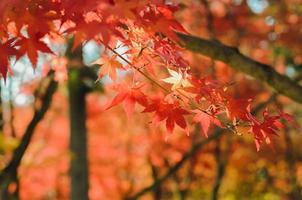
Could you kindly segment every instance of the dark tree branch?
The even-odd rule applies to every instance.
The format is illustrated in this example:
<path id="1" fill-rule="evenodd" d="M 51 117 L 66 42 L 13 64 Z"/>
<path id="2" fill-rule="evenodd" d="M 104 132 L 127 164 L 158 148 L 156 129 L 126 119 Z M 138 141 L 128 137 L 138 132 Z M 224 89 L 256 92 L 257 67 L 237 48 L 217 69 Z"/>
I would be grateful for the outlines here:
<path id="1" fill-rule="evenodd" d="M 54 74 L 51 72 L 49 76 L 51 80 L 46 89 L 45 94 L 42 98 L 41 103 L 42 101 L 42 103 L 41 107 L 37 110 L 35 110 L 34 114 L 32 119 L 28 125 L 25 132 L 22 137 L 18 146 L 14 151 L 11 161 L 8 164 L 3 170 L 0 175 L 0 197 L 3 199 L 7 199 L 5 195 L 7 195 L 7 190 L 10 183 L 15 181 L 17 176 L 17 170 L 19 166 L 27 148 L 30 143 L 31 139 L 38 124 L 43 118 L 45 115 L 50 106 L 53 95 L 56 90 L 57 86 L 57 82 L 53 79 Z"/>
<path id="2" fill-rule="evenodd" d="M 213 200 L 217 200 L 218 198 L 218 193 L 221 183 L 222 178 L 224 174 L 225 167 L 225 163 L 222 158 L 220 144 L 220 139 L 222 138 L 219 138 L 216 142 L 216 146 L 214 151 L 215 155 L 216 165 L 216 176 L 214 184 L 212 190 L 211 195 L 211 199 Z"/>
<path id="3" fill-rule="evenodd" d="M 228 137 L 226 143 L 227 141 L 226 149 L 223 150 L 221 147 L 222 138 L 220 138 L 217 140 L 217 144 L 215 150 L 215 156 L 217 165 L 216 172 L 216 177 L 212 190 L 211 194 L 211 198 L 212 200 L 216 200 L 219 199 L 219 195 L 218 195 L 220 187 L 221 187 L 222 180 L 224 176 L 228 161 L 229 156 L 230 157 L 232 141 L 231 142 L 231 137 Z"/>
<path id="4" fill-rule="evenodd" d="M 194 145 L 188 152 L 183 155 L 182 159 L 169 169 L 169 170 L 166 174 L 159 178 L 153 183 L 149 186 L 146 187 L 131 197 L 127 198 L 128 199 L 134 200 L 139 198 L 145 194 L 153 190 L 158 187 L 165 181 L 181 168 L 181 166 L 199 150 L 207 144 L 212 141 L 218 138 L 222 135 L 223 131 L 223 130 L 220 129 L 211 135 L 206 139 L 198 143 L 194 144 Z"/>
<path id="5" fill-rule="evenodd" d="M 14 111 L 13 100 L 12 89 L 10 86 L 9 93 L 10 97 L 9 104 L 10 116 L 9 123 L 11 132 L 11 136 L 15 138 L 16 136 L 14 124 Z"/>
<path id="6" fill-rule="evenodd" d="M 176 33 L 182 41 L 184 47 L 189 50 L 209 57 L 223 62 L 227 64 L 236 70 L 240 71 L 270 85 L 273 88 L 279 93 L 284 95 L 299 103 L 302 103 L 302 87 L 296 82 L 292 80 L 288 77 L 277 72 L 270 66 L 256 61 L 240 53 L 238 49 L 223 44 L 218 41 L 214 40 L 208 40 L 194 36 L 189 35 L 181 33 Z"/>
<path id="7" fill-rule="evenodd" d="M 157 180 L 159 175 L 157 167 L 154 165 L 153 164 L 151 158 L 149 158 L 149 162 L 151 169 L 153 181 L 156 182 Z M 153 195 L 155 200 L 160 199 L 161 199 L 162 192 L 161 187 L 156 187 L 155 189 L 154 187 Z"/>

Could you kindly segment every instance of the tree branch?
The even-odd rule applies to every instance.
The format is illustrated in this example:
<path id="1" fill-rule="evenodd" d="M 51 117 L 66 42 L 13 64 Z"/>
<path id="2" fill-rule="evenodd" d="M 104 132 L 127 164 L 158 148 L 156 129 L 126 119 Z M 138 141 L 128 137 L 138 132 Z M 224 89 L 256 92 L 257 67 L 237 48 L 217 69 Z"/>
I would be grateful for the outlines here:
<path id="1" fill-rule="evenodd" d="M 228 137 L 226 143 L 226 147 L 225 149 L 221 148 L 221 142 L 223 142 L 220 137 L 217 141 L 217 144 L 215 149 L 215 153 L 216 163 L 217 164 L 216 169 L 216 176 L 214 184 L 212 190 L 211 194 L 211 198 L 212 200 L 216 200 L 219 199 L 219 195 L 218 195 L 220 187 L 221 187 L 223 177 L 224 177 L 229 158 L 231 153 L 231 149 L 232 143 L 231 137 Z"/>
<path id="2" fill-rule="evenodd" d="M 229 65 L 236 70 L 242 72 L 270 85 L 273 88 L 279 93 L 284 95 L 299 103 L 302 103 L 302 87 L 294 81 L 288 77 L 277 72 L 270 66 L 256 61 L 240 53 L 238 49 L 233 47 L 227 46 L 215 40 L 208 40 L 194 36 L 188 35 L 181 33 L 176 33 L 182 41 L 184 47 L 189 50 L 209 57 L 223 62 Z"/>
<path id="3" fill-rule="evenodd" d="M 195 144 L 187 153 L 185 153 L 181 160 L 171 167 L 166 174 L 159 178 L 153 183 L 149 186 L 146 187 L 131 197 L 127 198 L 133 200 L 138 199 L 142 196 L 148 192 L 153 190 L 159 186 L 177 171 L 178 171 L 185 162 L 193 155 L 204 146 L 210 142 L 218 138 L 222 135 L 223 131 L 224 130 L 220 129 L 211 135 L 206 139 L 200 142 Z"/>
<path id="4" fill-rule="evenodd" d="M 8 186 L 12 182 L 16 179 L 18 166 L 19 166 L 27 148 L 30 142 L 35 129 L 40 121 L 42 120 L 51 104 L 52 97 L 57 87 L 57 83 L 53 78 L 54 75 L 52 71 L 49 75 L 51 80 L 46 89 L 45 94 L 42 99 L 41 101 L 42 103 L 41 107 L 37 110 L 35 110 L 34 115 L 32 119 L 28 125 L 25 132 L 20 141 L 20 145 L 16 148 L 14 152 L 11 160 L 8 164 L 3 170 L 0 175 L 0 197 L 8 194 L 5 194 Z"/>

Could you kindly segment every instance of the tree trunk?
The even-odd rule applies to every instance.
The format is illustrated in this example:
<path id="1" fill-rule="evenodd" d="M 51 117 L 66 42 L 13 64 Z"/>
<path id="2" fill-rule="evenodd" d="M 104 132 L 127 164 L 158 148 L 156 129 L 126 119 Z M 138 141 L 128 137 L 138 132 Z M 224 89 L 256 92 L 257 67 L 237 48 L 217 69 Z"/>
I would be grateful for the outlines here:
<path id="1" fill-rule="evenodd" d="M 86 117 L 86 110 L 85 97 L 86 91 L 85 86 L 81 80 L 80 73 L 80 69 L 74 68 L 69 71 L 68 89 L 69 91 L 69 103 L 70 125 L 70 148 L 72 155 L 70 166 L 71 188 L 70 199 L 75 200 L 88 200 L 88 192 L 89 188 L 88 177 L 88 172 L 87 149 L 87 142 Z"/>

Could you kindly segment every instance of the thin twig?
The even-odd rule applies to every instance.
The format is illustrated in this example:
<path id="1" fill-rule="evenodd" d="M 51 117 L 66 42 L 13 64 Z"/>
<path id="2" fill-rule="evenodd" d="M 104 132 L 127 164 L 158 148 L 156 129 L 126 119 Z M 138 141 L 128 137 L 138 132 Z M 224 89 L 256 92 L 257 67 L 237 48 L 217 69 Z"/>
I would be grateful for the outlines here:
<path id="1" fill-rule="evenodd" d="M 128 60 L 121 55 L 115 50 L 113 48 L 106 44 L 101 40 L 100 40 L 104 45 L 121 59 L 125 62 L 130 66 L 141 74 L 151 82 L 160 88 L 165 92 L 168 93 L 170 93 L 173 92 L 163 86 L 150 76 L 144 72 L 139 68 L 134 65 Z M 199 105 L 195 103 L 192 99 L 183 92 L 180 90 L 178 89 L 174 91 L 189 101 L 189 105 L 212 117 L 214 116 L 206 110 L 203 109 L 199 107 Z M 181 98 L 177 98 L 180 100 L 183 102 L 185 101 Z M 228 130 L 230 127 L 226 126 Z M 234 131 L 233 129 L 232 131 Z"/>

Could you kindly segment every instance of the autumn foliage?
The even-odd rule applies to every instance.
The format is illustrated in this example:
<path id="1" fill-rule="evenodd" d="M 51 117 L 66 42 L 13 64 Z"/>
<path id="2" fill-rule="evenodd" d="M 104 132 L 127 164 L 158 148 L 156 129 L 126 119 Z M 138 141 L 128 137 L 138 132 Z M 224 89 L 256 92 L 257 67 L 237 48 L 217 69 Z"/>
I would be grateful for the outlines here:
<path id="1" fill-rule="evenodd" d="M 91 85 L 103 85 L 105 94 L 92 94 L 87 97 L 87 121 L 89 136 L 88 148 L 91 188 L 89 195 L 94 199 L 123 199 L 139 192 L 142 186 L 152 182 L 152 177 L 146 175 L 145 168 L 152 167 L 154 181 L 181 159 L 184 154 L 199 140 L 212 137 L 216 129 L 235 135 L 237 142 L 233 144 L 227 143 L 233 136 L 228 134 L 216 143 L 218 147 L 223 140 L 225 152 L 233 152 L 237 148 L 244 148 L 240 136 L 253 139 L 256 149 L 252 147 L 242 151 L 247 155 L 254 151 L 259 152 L 263 143 L 277 151 L 273 141 L 283 131 L 298 126 L 293 116 L 284 111 L 289 99 L 283 98 L 271 107 L 270 97 L 270 93 L 255 80 L 237 73 L 223 63 L 207 57 L 196 55 L 184 48 L 184 42 L 178 34 L 192 34 L 211 39 L 218 39 L 231 46 L 238 46 L 253 59 L 276 67 L 276 71 L 287 76 L 287 66 L 300 66 L 302 51 L 292 40 L 301 40 L 301 34 L 294 34 L 295 30 L 302 19 L 293 10 L 284 11 L 286 18 L 279 14 L 269 21 L 273 11 L 257 15 L 248 10 L 253 6 L 245 2 L 224 0 L 200 1 L 128 0 L 1 0 L 0 5 L 0 72 L 5 82 L 14 74 L 14 66 L 26 57 L 34 70 L 41 71 L 39 80 L 28 83 L 22 88 L 24 93 L 33 94 L 36 100 L 35 88 L 43 88 L 38 82 L 53 73 L 56 81 L 60 83 L 60 90 L 55 93 L 53 104 L 46 116 L 46 121 L 40 123 L 36 132 L 47 132 L 35 136 L 19 171 L 21 181 L 20 190 L 21 199 L 68 199 L 68 159 L 72 159 L 72 153 L 68 153 L 68 117 L 64 114 L 68 106 L 64 90 L 69 70 L 80 68 L 98 69 L 97 76 Z M 213 168 L 214 159 L 209 152 L 215 152 L 215 147 L 211 146 L 203 152 L 207 158 L 193 156 L 191 165 L 173 177 L 176 181 L 185 177 L 207 177 L 205 171 Z M 20 113 L 31 116 L 27 108 L 15 108 L 13 125 L 16 129 L 16 138 L 21 138 L 27 122 Z M 75 53 L 88 45 L 92 40 L 99 50 L 97 58 L 85 65 L 82 58 Z M 183 183 L 179 190 L 197 190 L 198 180 L 191 185 Z M 49 194 L 46 198 L 47 187 L 51 187 L 57 195 Z M 283 10 L 272 2 L 271 9 Z M 281 52 L 293 49 L 290 56 Z M 118 107 L 122 105 L 126 118 Z M 289 2 L 279 1 L 290 8 Z M 35 176 L 39 181 L 32 185 Z M 232 158 L 234 163 L 239 162 L 237 158 Z M 294 69 L 294 75 L 298 74 L 299 70 Z M 39 177 L 41 173 L 45 174 L 42 180 Z M 35 106 L 43 104 L 37 100 Z M 30 173 L 31 177 L 26 177 L 25 173 Z M 112 168 L 108 163 L 114 163 Z M 10 186 L 13 192 L 15 186 Z"/>
<path id="2" fill-rule="evenodd" d="M 234 132 L 241 124 L 250 127 L 250 132 L 254 134 L 256 144 L 258 151 L 261 142 L 270 143 L 270 138 L 280 126 L 280 120 L 284 115 L 269 117 L 267 111 L 262 122 L 250 113 L 250 99 L 237 99 L 228 93 L 228 84 L 219 82 L 208 77 L 200 79 L 191 75 L 189 62 L 182 55 L 181 48 L 176 44 L 180 41 L 175 32 L 186 32 L 182 26 L 174 19 L 173 14 L 177 9 L 177 7 L 158 1 L 85 1 L 77 3 L 70 1 L 3 1 L 2 30 L 2 40 L 1 53 L 2 51 L 1 69 L 2 77 L 6 77 L 8 69 L 8 59 L 14 55 L 17 60 L 26 53 L 34 68 L 37 63 L 38 52 L 53 53 L 42 39 L 53 40 L 57 37 L 62 37 L 67 34 L 74 34 L 74 40 L 73 49 L 77 48 L 81 43 L 92 40 L 104 45 L 110 55 L 104 53 L 97 63 L 102 66 L 99 73 L 100 78 L 108 74 L 112 80 L 116 80 L 117 69 L 122 70 L 128 69 L 132 71 L 135 81 L 134 85 L 119 85 L 121 92 L 117 95 L 110 106 L 123 102 L 126 112 L 130 115 L 136 102 L 144 106 L 146 112 L 155 112 L 154 119 L 155 123 L 165 120 L 168 132 L 173 132 L 174 126 L 178 125 L 186 131 L 187 127 L 186 118 L 195 113 L 191 110 L 199 110 L 211 117 L 203 117 L 201 125 L 205 135 L 207 135 L 207 128 L 212 121 L 220 121 L 221 127 L 231 128 Z M 146 82 L 143 78 L 150 79 L 158 84 L 165 94 L 155 100 L 149 99 L 137 85 Z M 170 77 L 162 80 L 172 85 L 171 90 L 162 84 L 160 79 L 153 77 L 158 76 L 154 71 L 160 66 L 165 68 L 169 71 Z M 127 50 L 121 53 L 116 52 L 117 41 L 120 41 L 120 46 L 124 46 Z M 219 119 L 221 115 L 227 115 L 228 121 Z M 192 123 L 201 121 L 194 119 Z M 19 15 L 25 16 L 20 20 Z M 125 67 L 120 63 L 125 62 Z M 23 33 L 25 28 L 27 34 Z"/>

